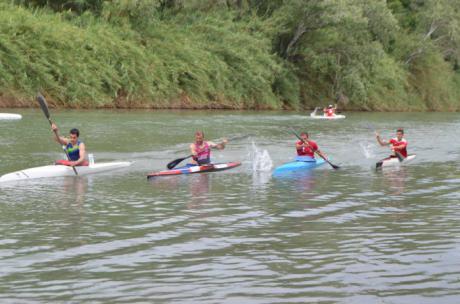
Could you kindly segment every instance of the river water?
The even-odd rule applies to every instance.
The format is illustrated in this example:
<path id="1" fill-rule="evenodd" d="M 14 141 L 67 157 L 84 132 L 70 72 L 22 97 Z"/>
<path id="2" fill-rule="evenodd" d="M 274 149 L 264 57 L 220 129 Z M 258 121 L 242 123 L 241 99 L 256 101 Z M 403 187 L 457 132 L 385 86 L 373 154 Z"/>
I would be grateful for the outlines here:
<path id="1" fill-rule="evenodd" d="M 187 111 L 52 111 L 52 117 L 64 131 L 78 126 L 88 149 L 97 161 L 130 160 L 135 162 L 131 167 L 114 172 L 90 176 L 47 179 L 0 185 L 0 303 L 60 302 L 124 303 L 131 302 L 160 303 L 458 303 L 460 296 L 460 115 L 453 113 L 347 113 L 347 119 L 338 121 L 315 121 L 300 113 L 277 112 Z M 21 121 L 0 121 L 0 174 L 26 168 L 49 164 L 63 156 L 59 146 L 53 142 L 49 126 L 40 110 L 14 110 L 24 116 Z M 232 170 L 207 174 L 170 177 L 147 181 L 146 173 L 163 169 L 169 161 L 189 154 L 187 148 L 196 129 L 204 130 L 207 139 L 218 140 L 225 136 L 233 138 L 224 151 L 213 152 L 214 162 L 241 161 L 243 165 Z M 320 147 L 342 169 L 335 171 L 326 164 L 307 175 L 285 178 L 272 178 L 273 168 L 293 158 L 296 138 L 289 132 L 290 125 L 298 131 L 307 130 Z M 418 154 L 416 160 L 406 166 L 377 172 L 373 167 L 376 161 L 386 156 L 390 150 L 376 146 L 373 129 L 379 129 L 383 138 L 389 138 L 397 127 L 405 127 L 410 152 Z"/>

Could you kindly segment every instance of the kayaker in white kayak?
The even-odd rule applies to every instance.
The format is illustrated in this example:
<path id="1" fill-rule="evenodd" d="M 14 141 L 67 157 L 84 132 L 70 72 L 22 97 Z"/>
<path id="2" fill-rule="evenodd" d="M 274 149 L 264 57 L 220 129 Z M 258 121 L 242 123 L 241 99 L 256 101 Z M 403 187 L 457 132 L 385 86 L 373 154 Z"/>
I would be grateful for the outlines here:
<path id="1" fill-rule="evenodd" d="M 397 129 L 396 133 L 396 137 L 391 139 L 388 141 L 382 140 L 378 132 L 375 132 L 376 138 L 378 143 L 382 146 L 391 146 L 391 151 L 392 149 L 393 153 L 389 158 L 393 158 L 398 157 L 399 159 L 398 153 L 403 158 L 407 158 L 408 155 L 407 150 L 408 141 L 404 138 L 404 130 L 400 128 L 401 129 Z"/>
<path id="2" fill-rule="evenodd" d="M 195 131 L 195 142 L 190 145 L 190 147 L 192 158 L 190 165 L 200 165 L 207 164 L 211 163 L 211 149 L 216 148 L 219 150 L 223 150 L 228 142 L 226 138 L 222 142 L 217 144 L 213 142 L 204 140 L 204 131 Z"/>
<path id="3" fill-rule="evenodd" d="M 336 115 L 337 105 L 334 106 L 330 105 L 328 107 L 323 109 L 324 115 L 328 117 L 332 117 Z"/>
<path id="4" fill-rule="evenodd" d="M 52 123 L 51 127 L 55 135 L 55 140 L 59 143 L 64 146 L 70 160 L 59 160 L 55 162 L 57 165 L 76 166 L 88 166 L 88 162 L 86 159 L 86 148 L 84 143 L 79 140 L 79 130 L 74 128 L 70 130 L 69 134 L 69 138 L 59 136 L 59 130 L 56 124 Z"/>
<path id="5" fill-rule="evenodd" d="M 323 158 L 326 159 L 328 158 L 320 151 L 318 146 L 316 142 L 312 140 L 309 139 L 309 135 L 307 132 L 303 132 L 300 134 L 301 142 L 300 140 L 296 142 L 296 147 L 298 158 L 299 159 L 306 159 L 310 158 L 314 160 L 315 152 Z"/>

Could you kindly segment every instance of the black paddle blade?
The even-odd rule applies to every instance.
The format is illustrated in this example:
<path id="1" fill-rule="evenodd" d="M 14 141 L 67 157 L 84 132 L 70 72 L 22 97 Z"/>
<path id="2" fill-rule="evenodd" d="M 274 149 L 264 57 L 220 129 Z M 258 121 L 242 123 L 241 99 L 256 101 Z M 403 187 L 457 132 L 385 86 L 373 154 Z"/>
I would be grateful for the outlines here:
<path id="1" fill-rule="evenodd" d="M 42 110 L 44 114 L 49 121 L 50 117 L 50 116 L 47 103 L 44 97 L 40 94 L 37 97 L 37 101 L 38 101 Z"/>
<path id="2" fill-rule="evenodd" d="M 333 169 L 338 170 L 336 169 L 340 169 L 340 166 L 338 166 L 334 164 L 330 163 L 330 165 L 331 165 Z"/>
<path id="3" fill-rule="evenodd" d="M 166 168 L 170 170 L 172 169 L 178 165 L 182 160 L 183 162 L 183 158 L 179 159 L 177 159 L 167 164 Z"/>
<path id="4" fill-rule="evenodd" d="M 190 154 L 189 156 L 181 158 L 174 160 L 167 164 L 166 168 L 170 170 L 172 169 L 178 165 L 179 163 L 188 158 L 192 156 Z"/>

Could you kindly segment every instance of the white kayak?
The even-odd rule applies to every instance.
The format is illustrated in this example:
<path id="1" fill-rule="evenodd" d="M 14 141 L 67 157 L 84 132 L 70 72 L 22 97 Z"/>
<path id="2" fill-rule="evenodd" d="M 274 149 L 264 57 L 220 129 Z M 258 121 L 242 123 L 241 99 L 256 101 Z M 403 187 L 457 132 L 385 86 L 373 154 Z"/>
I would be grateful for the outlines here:
<path id="1" fill-rule="evenodd" d="M 316 119 L 333 120 L 340 119 L 344 119 L 347 117 L 344 115 L 339 114 L 339 115 L 330 116 L 322 115 L 310 115 L 311 118 Z"/>
<path id="2" fill-rule="evenodd" d="M 334 116 L 329 116 L 322 114 L 317 115 L 317 110 L 320 108 L 315 108 L 315 110 L 310 114 L 310 118 L 315 119 L 321 119 L 330 120 L 343 119 L 347 117 L 345 115 L 337 114 L 332 115 Z"/>
<path id="3" fill-rule="evenodd" d="M 18 120 L 22 119 L 22 115 L 18 114 L 8 113 L 0 113 L 0 120 Z"/>
<path id="4" fill-rule="evenodd" d="M 412 161 L 416 158 L 416 155 L 414 154 L 410 155 L 409 154 L 406 158 L 401 161 L 396 157 L 388 158 L 382 160 L 378 162 L 377 162 L 376 166 L 377 170 L 379 168 L 392 167 L 396 167 L 402 165 L 404 165 Z"/>
<path id="5" fill-rule="evenodd" d="M 72 168 L 73 167 L 61 165 L 47 165 L 49 166 L 44 166 L 26 169 L 6 174 L 0 177 L 0 182 L 5 182 L 25 180 L 40 178 L 62 177 L 69 176 L 75 176 L 75 173 Z M 97 163 L 87 166 L 79 166 L 75 167 L 79 176 L 81 176 L 109 171 L 127 167 L 133 163 L 131 162 L 108 162 L 106 163 Z"/>

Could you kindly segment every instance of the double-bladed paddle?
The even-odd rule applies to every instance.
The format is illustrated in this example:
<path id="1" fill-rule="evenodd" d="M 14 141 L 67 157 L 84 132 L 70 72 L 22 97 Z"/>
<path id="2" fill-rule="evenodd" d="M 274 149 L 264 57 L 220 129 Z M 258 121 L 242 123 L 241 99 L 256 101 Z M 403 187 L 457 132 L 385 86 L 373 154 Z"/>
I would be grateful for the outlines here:
<path id="1" fill-rule="evenodd" d="M 332 168 L 336 169 L 336 170 L 340 168 L 340 167 L 336 165 L 331 163 L 328 159 L 324 157 L 319 153 L 315 150 L 314 152 L 326 161 Z M 301 141 L 305 143 L 311 147 L 308 142 L 303 140 L 291 126 L 290 128 L 292 133 Z"/>
<path id="2" fill-rule="evenodd" d="M 48 106 L 46 101 L 44 97 L 40 94 L 37 97 L 37 101 L 38 101 L 41 108 L 45 116 L 48 120 L 48 122 L 49 122 L 51 126 L 53 123 L 51 119 Z M 62 146 L 63 150 L 66 155 L 67 159 L 70 160 L 68 153 L 64 146 Z M 74 170 L 75 175 L 78 175 L 78 173 L 75 167 L 73 166 L 72 165 L 73 172 Z M 55 133 L 56 137 L 58 137 L 57 129 L 52 131 Z"/>

